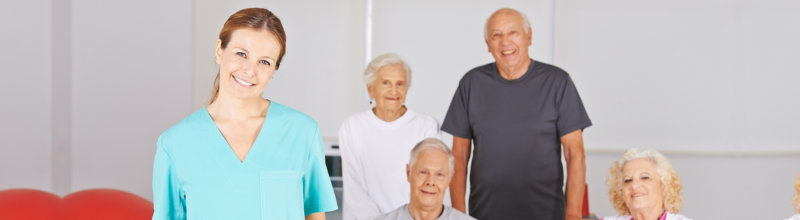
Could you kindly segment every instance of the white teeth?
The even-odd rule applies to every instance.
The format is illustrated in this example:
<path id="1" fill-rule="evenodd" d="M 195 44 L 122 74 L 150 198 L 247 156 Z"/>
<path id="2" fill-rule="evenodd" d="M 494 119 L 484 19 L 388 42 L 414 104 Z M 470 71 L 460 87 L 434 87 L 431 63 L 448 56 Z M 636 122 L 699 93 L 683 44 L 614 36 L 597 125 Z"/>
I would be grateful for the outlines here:
<path id="1" fill-rule="evenodd" d="M 232 77 L 238 82 L 242 84 L 247 86 L 251 86 L 255 84 L 248 83 L 242 80 L 241 80 L 235 76 Z"/>
<path id="2" fill-rule="evenodd" d="M 503 54 L 506 55 L 513 53 L 515 50 L 509 50 L 505 51 L 502 51 Z"/>

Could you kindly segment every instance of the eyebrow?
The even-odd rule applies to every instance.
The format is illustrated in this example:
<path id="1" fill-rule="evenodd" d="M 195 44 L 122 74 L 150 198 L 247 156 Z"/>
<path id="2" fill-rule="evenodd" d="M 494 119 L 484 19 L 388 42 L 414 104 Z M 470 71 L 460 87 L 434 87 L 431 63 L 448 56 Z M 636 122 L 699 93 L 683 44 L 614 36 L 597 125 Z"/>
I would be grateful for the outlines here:
<path id="1" fill-rule="evenodd" d="M 247 49 L 240 47 L 235 46 L 233 47 L 241 50 L 242 50 L 247 53 L 249 54 L 250 53 Z M 271 57 L 267 56 L 263 56 L 259 58 L 267 58 L 274 61 L 274 60 L 276 60 Z"/>

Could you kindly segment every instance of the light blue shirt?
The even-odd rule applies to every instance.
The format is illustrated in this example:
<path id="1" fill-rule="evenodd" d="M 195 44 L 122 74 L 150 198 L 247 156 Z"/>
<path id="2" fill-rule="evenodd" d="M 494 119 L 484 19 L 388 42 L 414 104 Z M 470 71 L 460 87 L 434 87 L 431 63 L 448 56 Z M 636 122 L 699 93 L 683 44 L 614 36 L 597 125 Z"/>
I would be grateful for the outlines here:
<path id="1" fill-rule="evenodd" d="M 218 129 L 205 108 L 197 111 L 163 133 L 159 138 L 154 163 L 153 179 L 154 207 L 153 219 L 302 219 L 309 214 L 337 210 L 337 204 L 325 164 L 321 137 L 317 123 L 307 115 L 272 101 L 260 131 L 243 162 L 238 159 Z"/>

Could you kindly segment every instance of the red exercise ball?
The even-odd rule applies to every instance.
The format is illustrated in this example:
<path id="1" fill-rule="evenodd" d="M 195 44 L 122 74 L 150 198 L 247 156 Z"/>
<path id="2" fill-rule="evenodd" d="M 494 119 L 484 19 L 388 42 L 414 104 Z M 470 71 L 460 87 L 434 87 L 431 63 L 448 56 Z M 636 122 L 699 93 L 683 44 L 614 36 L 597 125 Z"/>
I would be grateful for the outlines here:
<path id="1" fill-rule="evenodd" d="M 32 189 L 10 189 L 6 190 L 0 191 L 0 219 L 6 220 L 55 220 L 56 218 L 58 207 L 61 199 L 57 196 L 48 192 Z"/>
<path id="2" fill-rule="evenodd" d="M 62 219 L 69 220 L 83 220 L 106 219 L 131 220 L 143 220 L 152 218 L 153 210 L 153 205 L 145 199 L 134 194 L 119 190 L 111 189 L 89 189 L 70 194 L 63 198 L 62 203 Z"/>

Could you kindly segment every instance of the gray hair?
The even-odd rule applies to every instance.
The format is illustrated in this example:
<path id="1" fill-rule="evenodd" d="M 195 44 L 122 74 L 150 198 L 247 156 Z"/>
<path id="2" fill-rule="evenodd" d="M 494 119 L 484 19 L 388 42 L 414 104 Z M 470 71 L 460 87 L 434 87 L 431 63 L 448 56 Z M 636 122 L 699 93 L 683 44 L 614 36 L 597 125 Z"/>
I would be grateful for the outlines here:
<path id="1" fill-rule="evenodd" d="M 385 66 L 390 65 L 398 64 L 402 66 L 406 75 L 406 86 L 410 88 L 411 82 L 411 68 L 406 62 L 401 59 L 399 55 L 392 53 L 385 53 L 375 58 L 368 64 L 366 69 L 364 73 L 364 79 L 367 86 L 369 86 L 374 82 L 375 76 L 379 69 Z"/>
<path id="2" fill-rule="evenodd" d="M 413 166 L 416 161 L 418 155 L 421 151 L 429 149 L 435 149 L 440 150 L 446 153 L 448 158 L 450 170 L 452 174 L 454 163 L 454 158 L 452 152 L 448 146 L 438 138 L 434 138 L 430 137 L 432 138 L 427 138 L 421 141 L 417 144 L 414 147 L 411 151 L 410 154 L 409 166 Z"/>
<path id="3" fill-rule="evenodd" d="M 505 11 L 509 10 L 513 12 L 515 12 L 520 15 L 523 19 L 526 27 L 525 28 L 528 34 L 530 34 L 532 30 L 531 29 L 531 24 L 527 16 L 523 13 L 515 9 L 511 8 L 501 8 L 497 10 L 486 20 L 484 31 L 484 38 L 487 39 L 489 38 L 488 29 L 489 22 L 492 17 L 496 14 L 501 11 Z"/>

